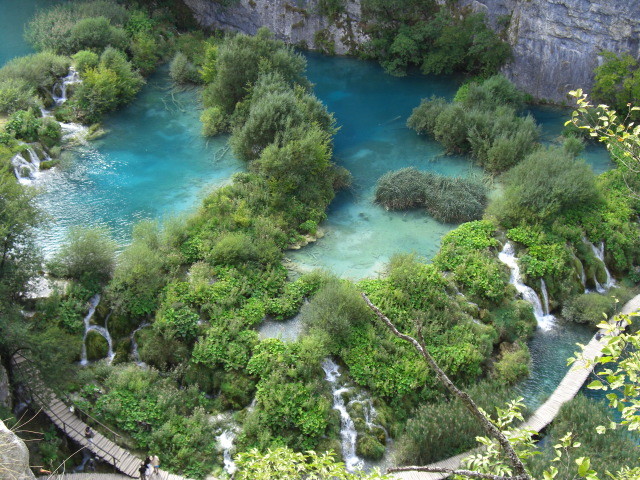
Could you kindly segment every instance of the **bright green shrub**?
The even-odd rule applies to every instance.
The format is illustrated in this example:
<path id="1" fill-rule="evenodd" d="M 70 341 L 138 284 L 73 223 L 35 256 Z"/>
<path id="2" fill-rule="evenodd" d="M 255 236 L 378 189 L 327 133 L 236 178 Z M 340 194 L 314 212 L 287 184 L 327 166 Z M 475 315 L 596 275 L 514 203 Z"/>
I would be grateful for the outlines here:
<path id="1" fill-rule="evenodd" d="M 154 71 L 162 57 L 163 51 L 163 47 L 157 37 L 147 32 L 139 32 L 134 35 L 131 41 L 130 48 L 132 57 L 131 60 L 132 65 L 144 75 L 146 75 Z"/>
<path id="2" fill-rule="evenodd" d="M 491 318 L 491 322 L 497 330 L 501 340 L 505 342 L 514 342 L 519 339 L 523 340 L 529 338 L 534 332 L 537 326 L 537 321 L 534 315 L 532 307 L 530 303 L 523 300 L 515 300 L 510 302 L 505 306 L 492 311 Z"/>
<path id="3" fill-rule="evenodd" d="M 202 124 L 202 134 L 205 136 L 215 136 L 227 130 L 228 124 L 226 117 L 219 107 L 209 107 L 204 110 L 200 117 Z"/>
<path id="4" fill-rule="evenodd" d="M 579 323 L 585 323 L 597 325 L 607 318 L 611 317 L 615 311 L 616 306 L 615 291 L 610 294 L 586 293 L 574 297 L 564 304 L 562 311 L 563 318 Z"/>
<path id="5" fill-rule="evenodd" d="M 520 109 L 524 106 L 525 97 L 524 93 L 517 89 L 517 87 L 505 77 L 499 74 L 488 78 L 481 83 L 473 82 L 466 84 L 464 96 L 460 100 L 463 105 L 469 109 L 474 108 L 489 110 L 493 110 L 503 106 L 508 106 L 516 110 Z"/>
<path id="6" fill-rule="evenodd" d="M 546 222 L 577 205 L 584 209 L 596 205 L 601 201 L 594 175 L 590 166 L 581 161 L 577 161 L 563 154 L 560 149 L 540 149 L 527 156 L 524 160 L 504 175 L 503 180 L 505 188 L 503 198 L 495 203 L 493 211 L 505 226 L 512 226 L 522 221 L 530 222 L 534 219 Z"/>
<path id="7" fill-rule="evenodd" d="M 38 138 L 38 131 L 41 126 L 41 120 L 37 117 L 35 115 L 31 109 L 27 110 L 19 110 L 12 114 L 5 125 L 6 132 L 11 133 L 17 138 L 29 142 L 35 142 Z"/>
<path id="8" fill-rule="evenodd" d="M 60 145 L 62 137 L 62 130 L 58 121 L 51 117 L 45 117 L 40 120 L 40 125 L 37 132 L 38 139 L 41 144 L 47 148 L 51 148 L 57 145 Z"/>
<path id="9" fill-rule="evenodd" d="M 84 74 L 88 69 L 97 67 L 99 62 L 100 57 L 95 52 L 88 50 L 81 50 L 74 54 L 72 57 L 76 70 L 81 74 Z"/>
<path id="10" fill-rule="evenodd" d="M 186 55 L 181 52 L 177 52 L 170 63 L 169 75 L 173 82 L 178 85 L 181 85 L 193 83 L 198 83 L 199 79 L 196 67 L 189 60 Z M 220 108 L 210 107 L 219 111 Z M 200 120 L 204 123 L 204 120 Z"/>
<path id="11" fill-rule="evenodd" d="M 67 74 L 71 62 L 67 57 L 59 56 L 49 52 L 42 52 L 16 58 L 6 63 L 0 70 L 0 82 L 10 79 L 16 79 L 25 82 L 30 87 L 34 89 L 41 94 L 49 93 L 56 82 Z"/>
<path id="12" fill-rule="evenodd" d="M 420 105 L 414 108 L 411 115 L 407 121 L 407 126 L 419 133 L 425 133 L 433 135 L 435 130 L 436 120 L 439 115 L 444 111 L 448 104 L 444 98 L 432 96 L 430 99 L 422 99 Z"/>
<path id="13" fill-rule="evenodd" d="M 0 113 L 11 114 L 19 110 L 27 110 L 31 108 L 36 108 L 41 104 L 36 94 L 35 89 L 24 80 L 19 78 L 10 77 L 4 80 L 0 81 Z"/>
<path id="14" fill-rule="evenodd" d="M 104 17 L 95 17 L 91 18 L 85 18 L 80 20 L 74 24 L 69 33 L 69 43 L 71 51 L 90 50 L 100 53 L 108 46 L 123 50 L 128 45 L 128 39 L 124 30 L 117 27 L 113 27 L 108 19 Z"/>
<path id="15" fill-rule="evenodd" d="M 531 361 L 529 350 L 526 344 L 520 342 L 509 345 L 504 343 L 501 346 L 500 356 L 493 366 L 493 376 L 499 383 L 511 385 L 528 376 L 530 372 L 529 365 Z"/>

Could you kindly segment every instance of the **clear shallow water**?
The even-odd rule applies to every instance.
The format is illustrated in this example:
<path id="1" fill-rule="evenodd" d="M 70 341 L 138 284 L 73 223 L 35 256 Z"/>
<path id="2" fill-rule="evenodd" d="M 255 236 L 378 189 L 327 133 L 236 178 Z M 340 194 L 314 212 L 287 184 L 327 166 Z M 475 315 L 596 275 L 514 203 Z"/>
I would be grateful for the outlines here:
<path id="1" fill-rule="evenodd" d="M 5 64 L 9 60 L 16 57 L 33 53 L 33 49 L 24 41 L 23 34 L 24 27 L 38 9 L 42 9 L 60 2 L 59 0 L 0 0 L 0 66 Z"/>
<path id="2" fill-rule="evenodd" d="M 558 320 L 555 326 L 549 330 L 537 329 L 535 335 L 528 344 L 532 359 L 531 368 L 532 376 L 517 386 L 516 390 L 524 399 L 525 404 L 533 411 L 543 404 L 558 385 L 568 370 L 567 359 L 573 356 L 575 352 L 581 350 L 575 343 L 587 344 L 596 332 L 587 326 Z"/>
<path id="3" fill-rule="evenodd" d="M 348 191 L 340 193 L 329 208 L 327 220 L 322 226 L 326 233 L 322 239 L 298 251 L 287 252 L 287 256 L 304 270 L 319 267 L 328 269 L 340 276 L 355 279 L 377 275 L 395 252 L 415 252 L 429 259 L 437 252 L 441 237 L 456 226 L 437 222 L 421 212 L 388 212 L 373 202 L 376 181 L 386 172 L 409 166 L 449 176 L 465 176 L 482 173 L 462 157 L 444 156 L 442 148 L 435 142 L 417 135 L 405 126 L 407 118 L 423 98 L 435 95 L 451 98 L 457 89 L 457 83 L 453 79 L 421 76 L 393 77 L 385 74 L 377 64 L 348 58 L 336 58 L 308 55 L 308 76 L 315 85 L 315 93 L 335 115 L 340 129 L 335 138 L 335 161 L 350 170 L 353 176 L 353 187 Z"/>
<path id="4" fill-rule="evenodd" d="M 226 148 L 226 136 L 207 140 L 200 135 L 199 111 L 196 91 L 172 92 L 165 68 L 150 77 L 135 102 L 121 111 L 104 119 L 104 127 L 109 133 L 100 139 L 75 150 L 75 160 L 69 168 L 42 175 L 36 184 L 45 191 L 40 197 L 41 206 L 55 219 L 52 227 L 40 233 L 46 254 L 55 249 L 69 227 L 77 225 L 106 225 L 120 244 L 126 244 L 130 238 L 132 224 L 144 218 L 158 219 L 195 209 L 204 195 L 229 179 L 231 175 L 241 169 L 241 165 Z"/>

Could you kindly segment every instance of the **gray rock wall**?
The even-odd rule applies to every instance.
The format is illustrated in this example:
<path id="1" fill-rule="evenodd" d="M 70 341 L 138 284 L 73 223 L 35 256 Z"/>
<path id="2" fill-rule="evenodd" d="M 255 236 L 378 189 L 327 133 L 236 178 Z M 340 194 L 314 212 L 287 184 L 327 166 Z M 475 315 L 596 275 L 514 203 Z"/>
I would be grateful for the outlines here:
<path id="1" fill-rule="evenodd" d="M 593 84 L 593 70 L 602 60 L 599 54 L 604 50 L 629 53 L 638 59 L 640 32 L 640 2 L 632 0 L 464 0 L 476 10 L 485 11 L 494 26 L 498 16 L 511 14 L 511 22 L 507 33 L 509 42 L 513 48 L 514 60 L 502 70 L 518 86 L 535 97 L 557 103 L 567 102 L 567 92 L 579 87 L 588 92 Z"/>
<path id="2" fill-rule="evenodd" d="M 7 371 L 1 363 L 0 365 L 0 405 L 10 410 L 12 405 L 12 400 L 8 374 Z"/>
<path id="3" fill-rule="evenodd" d="M 290 44 L 304 45 L 308 48 L 339 54 L 345 54 L 351 52 L 366 40 L 360 28 L 360 0 L 347 0 L 347 11 L 333 21 L 318 13 L 317 0 L 240 0 L 237 4 L 225 7 L 212 0 L 183 0 L 194 12 L 196 20 L 205 27 L 226 29 L 254 35 L 261 26 L 268 27 L 280 39 Z"/>
<path id="4" fill-rule="evenodd" d="M 35 478 L 29 467 L 29 453 L 25 444 L 21 439 L 5 426 L 5 425 L 0 419 L 0 479 L 23 480 L 33 480 Z"/>
<path id="5" fill-rule="evenodd" d="M 640 1 L 631 0 L 459 0 L 459 5 L 486 14 L 493 28 L 499 29 L 502 22 L 510 17 L 507 38 L 513 48 L 514 60 L 502 70 L 516 85 L 537 98 L 556 103 L 567 103 L 567 91 L 581 87 L 588 92 L 593 84 L 593 70 L 601 59 L 598 54 L 604 50 L 630 53 L 637 58 L 640 54 Z M 335 44 L 334 52 L 338 54 L 348 53 L 367 40 L 360 27 L 360 0 L 347 0 L 347 13 L 334 22 L 317 14 L 317 0 L 240 0 L 238 4 L 227 8 L 221 6 L 213 0 L 184 0 L 201 24 L 208 27 L 223 28 L 253 34 L 263 25 L 269 27 L 277 37 L 291 44 L 304 44 L 311 48 L 323 50 L 326 45 L 318 41 L 318 33 Z"/>

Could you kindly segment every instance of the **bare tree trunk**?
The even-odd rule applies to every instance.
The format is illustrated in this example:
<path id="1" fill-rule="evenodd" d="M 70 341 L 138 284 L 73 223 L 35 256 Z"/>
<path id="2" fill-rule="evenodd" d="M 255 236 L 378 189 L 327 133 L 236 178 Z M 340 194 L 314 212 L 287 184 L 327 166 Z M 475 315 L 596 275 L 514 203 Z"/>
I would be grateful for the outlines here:
<path id="1" fill-rule="evenodd" d="M 476 471 L 474 476 L 467 473 L 460 473 L 466 475 L 497 480 L 507 478 L 511 480 L 530 480 L 531 478 L 510 442 L 506 437 L 479 408 L 467 393 L 457 388 L 437 363 L 425 347 L 424 342 L 420 342 L 411 336 L 399 332 L 395 326 L 370 300 L 363 292 L 362 297 L 371 309 L 390 329 L 394 335 L 412 344 L 435 373 L 439 381 L 454 395 L 461 400 L 468 410 L 476 417 L 487 434 L 498 441 L 507 456 L 509 463 L 513 467 L 514 477 L 501 477 L 493 475 L 487 475 Z M 431 470 L 423 470 L 431 467 L 419 467 L 423 471 L 446 471 L 442 473 L 455 473 L 454 470 L 432 468 Z"/>

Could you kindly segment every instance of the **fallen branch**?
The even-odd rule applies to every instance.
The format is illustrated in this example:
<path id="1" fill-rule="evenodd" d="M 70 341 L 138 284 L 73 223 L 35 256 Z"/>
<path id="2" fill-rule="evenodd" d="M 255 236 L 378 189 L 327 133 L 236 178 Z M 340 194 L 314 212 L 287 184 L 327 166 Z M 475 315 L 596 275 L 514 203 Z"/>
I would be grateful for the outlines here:
<path id="1" fill-rule="evenodd" d="M 411 336 L 399 332 L 391 320 L 382 313 L 369 299 L 366 294 L 362 293 L 362 297 L 370 308 L 390 329 L 395 336 L 412 344 L 436 374 L 439 381 L 454 395 L 459 398 L 470 412 L 476 417 L 487 434 L 491 437 L 497 440 L 500 445 L 503 449 L 514 472 L 514 476 L 508 477 L 493 477 L 496 479 L 500 478 L 512 480 L 531 480 L 530 475 L 526 471 L 525 467 L 507 438 L 490 420 L 479 408 L 467 393 L 457 388 L 427 350 L 424 342 L 420 342 Z M 491 478 L 483 474 L 475 471 L 477 478 Z"/>
<path id="2" fill-rule="evenodd" d="M 492 480 L 529 480 L 529 475 L 509 476 L 502 476 L 461 469 L 454 469 L 438 467 L 418 466 L 405 466 L 403 467 L 388 468 L 388 472 L 419 471 L 433 473 L 445 473 L 451 475 L 462 475 L 473 478 L 478 478 Z"/>

